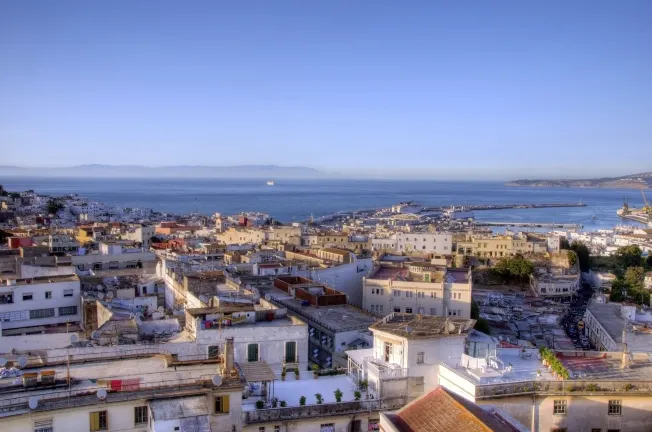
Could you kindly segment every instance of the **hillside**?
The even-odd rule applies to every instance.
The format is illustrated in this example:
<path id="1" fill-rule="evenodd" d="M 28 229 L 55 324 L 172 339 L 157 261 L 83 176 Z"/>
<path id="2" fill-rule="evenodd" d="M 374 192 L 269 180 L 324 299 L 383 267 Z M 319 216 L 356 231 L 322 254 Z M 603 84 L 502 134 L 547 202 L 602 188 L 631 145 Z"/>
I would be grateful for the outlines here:
<path id="1" fill-rule="evenodd" d="M 507 186 L 524 187 L 546 187 L 551 188 L 553 187 L 566 188 L 652 188 L 652 172 L 648 172 L 617 177 L 610 177 L 590 179 L 561 179 L 557 180 L 551 179 L 546 180 L 542 179 L 529 180 L 529 179 L 516 180 L 505 183 Z"/>

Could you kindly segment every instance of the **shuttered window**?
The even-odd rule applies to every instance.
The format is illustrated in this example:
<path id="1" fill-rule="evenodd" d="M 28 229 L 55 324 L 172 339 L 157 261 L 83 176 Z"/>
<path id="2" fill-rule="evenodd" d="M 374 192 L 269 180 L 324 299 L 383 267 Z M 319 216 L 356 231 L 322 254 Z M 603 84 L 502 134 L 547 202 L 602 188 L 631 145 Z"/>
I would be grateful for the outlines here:
<path id="1" fill-rule="evenodd" d="M 258 344 L 249 344 L 248 347 L 248 361 L 250 362 L 254 362 L 259 360 Z"/>
<path id="2" fill-rule="evenodd" d="M 53 432 L 53 420 L 54 419 L 50 418 L 49 419 L 45 419 L 37 420 L 34 421 L 34 432 Z"/>
<path id="3" fill-rule="evenodd" d="M 215 397 L 215 414 L 224 413 L 229 413 L 230 407 L 230 400 L 229 395 L 225 395 L 221 396 Z"/>
<path id="4" fill-rule="evenodd" d="M 296 343 L 295 341 L 285 342 L 285 352 L 286 362 L 288 363 L 292 363 L 296 362 Z"/>
<path id="5" fill-rule="evenodd" d="M 103 431 L 108 430 L 108 416 L 107 411 L 101 411 L 97 412 L 90 412 L 90 432 Z"/>

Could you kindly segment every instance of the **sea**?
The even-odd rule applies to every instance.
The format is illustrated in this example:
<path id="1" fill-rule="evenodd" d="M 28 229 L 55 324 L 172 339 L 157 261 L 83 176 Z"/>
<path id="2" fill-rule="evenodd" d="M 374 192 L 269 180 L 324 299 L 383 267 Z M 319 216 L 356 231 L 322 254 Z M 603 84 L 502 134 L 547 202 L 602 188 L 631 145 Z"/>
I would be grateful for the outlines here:
<path id="1" fill-rule="evenodd" d="M 157 211 L 179 214 L 196 212 L 208 215 L 218 212 L 229 215 L 247 211 L 267 213 L 276 220 L 286 223 L 307 220 L 312 216 L 316 218 L 338 212 L 386 207 L 405 201 L 414 201 L 425 206 L 493 204 L 586 203 L 587 207 L 475 211 L 476 220 L 499 222 L 566 223 L 582 224 L 585 230 L 608 229 L 620 224 L 640 225 L 620 219 L 615 213 L 626 197 L 631 205 L 640 207 L 643 201 L 639 191 L 631 189 L 549 188 L 508 187 L 501 182 L 481 181 L 383 180 L 308 179 L 275 180 L 275 185 L 268 186 L 265 179 L 117 178 L 82 178 L 0 177 L 0 182 L 8 191 L 20 191 L 32 189 L 39 193 L 56 196 L 75 193 L 103 203 L 124 207 L 150 208 Z"/>

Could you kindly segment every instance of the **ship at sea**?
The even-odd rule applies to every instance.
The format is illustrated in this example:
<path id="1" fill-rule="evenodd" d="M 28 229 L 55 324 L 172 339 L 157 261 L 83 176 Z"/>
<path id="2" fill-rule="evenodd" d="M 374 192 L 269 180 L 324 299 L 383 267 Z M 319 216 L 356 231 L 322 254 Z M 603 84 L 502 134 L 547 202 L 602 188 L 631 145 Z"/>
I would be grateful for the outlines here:
<path id="1" fill-rule="evenodd" d="M 274 184 L 274 180 L 268 180 L 266 184 L 269 186 L 274 186 L 275 182 Z"/>

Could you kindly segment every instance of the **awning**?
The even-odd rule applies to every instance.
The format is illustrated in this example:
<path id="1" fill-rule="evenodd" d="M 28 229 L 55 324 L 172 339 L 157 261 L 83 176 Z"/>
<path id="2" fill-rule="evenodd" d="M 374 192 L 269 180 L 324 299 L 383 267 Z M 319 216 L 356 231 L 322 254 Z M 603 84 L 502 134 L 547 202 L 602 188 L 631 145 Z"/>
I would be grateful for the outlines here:
<path id="1" fill-rule="evenodd" d="M 258 361 L 256 362 L 252 362 L 237 364 L 245 378 L 249 382 L 256 382 L 273 381 L 277 379 L 276 375 L 271 369 L 265 361 Z"/>

